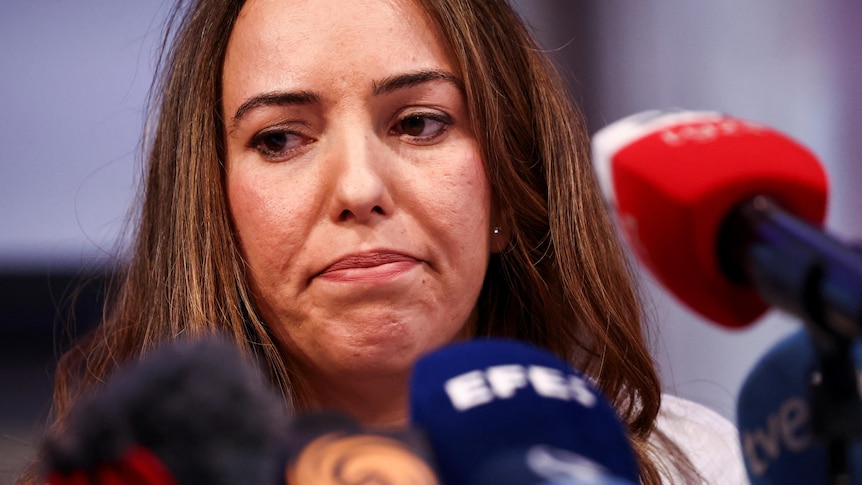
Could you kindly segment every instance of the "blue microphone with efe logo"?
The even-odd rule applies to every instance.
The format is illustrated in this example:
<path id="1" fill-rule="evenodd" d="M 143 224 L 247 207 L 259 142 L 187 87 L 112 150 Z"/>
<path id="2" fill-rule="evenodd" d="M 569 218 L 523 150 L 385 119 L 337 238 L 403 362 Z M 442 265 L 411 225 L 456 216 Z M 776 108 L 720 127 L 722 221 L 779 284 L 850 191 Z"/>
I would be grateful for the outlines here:
<path id="1" fill-rule="evenodd" d="M 411 424 L 425 432 L 434 452 L 441 480 L 450 485 L 495 483 L 502 484 L 614 484 L 639 483 L 638 467 L 624 427 L 610 403 L 586 378 L 554 355 L 524 343 L 494 339 L 481 339 L 447 346 L 420 359 L 414 368 L 410 390 Z"/>

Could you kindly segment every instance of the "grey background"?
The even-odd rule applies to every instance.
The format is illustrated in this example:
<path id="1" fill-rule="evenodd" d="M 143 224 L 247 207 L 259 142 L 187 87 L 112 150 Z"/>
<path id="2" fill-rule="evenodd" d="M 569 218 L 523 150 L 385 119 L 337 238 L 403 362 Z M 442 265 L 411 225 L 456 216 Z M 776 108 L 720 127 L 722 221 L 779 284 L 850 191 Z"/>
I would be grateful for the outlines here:
<path id="1" fill-rule="evenodd" d="M 649 0 L 628 1 L 522 0 L 517 4 L 547 49 L 561 63 L 593 131 L 624 116 L 647 109 L 682 108 L 716 110 L 771 125 L 809 146 L 825 164 L 832 184 L 828 228 L 842 238 L 862 239 L 862 192 L 857 187 L 862 171 L 858 154 L 862 148 L 862 63 L 860 58 L 862 7 L 859 3 L 776 0 L 725 0 L 715 1 Z M 168 2 L 158 0 L 119 2 L 113 0 L 0 0 L 0 273 L 45 278 L 100 264 L 113 252 L 134 193 L 145 99 Z M 713 325 L 684 309 L 643 274 L 652 321 L 651 342 L 667 391 L 700 401 L 733 420 L 738 387 L 760 354 L 797 326 L 793 320 L 775 312 L 745 330 L 729 331 Z M 49 329 L 54 322 L 22 321 L 13 315 L 0 320 L 0 482 L 9 482 L 37 442 L 39 424 L 46 413 L 52 356 Z M 2 304 L 14 297 L 0 294 Z"/>

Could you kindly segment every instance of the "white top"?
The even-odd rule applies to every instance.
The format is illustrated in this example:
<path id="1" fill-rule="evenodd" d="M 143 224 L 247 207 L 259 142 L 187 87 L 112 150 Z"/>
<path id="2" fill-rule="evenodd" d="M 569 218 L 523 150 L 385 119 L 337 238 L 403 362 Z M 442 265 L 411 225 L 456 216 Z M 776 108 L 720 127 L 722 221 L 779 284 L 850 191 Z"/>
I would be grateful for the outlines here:
<path id="1" fill-rule="evenodd" d="M 705 480 L 703 484 L 716 485 L 740 485 L 749 483 L 745 469 L 736 427 L 725 418 L 703 405 L 671 395 L 663 395 L 661 408 L 655 425 L 684 452 L 694 467 Z M 663 483 L 676 485 L 685 483 L 682 477 L 663 475 Z M 661 450 L 661 443 L 656 445 Z"/>

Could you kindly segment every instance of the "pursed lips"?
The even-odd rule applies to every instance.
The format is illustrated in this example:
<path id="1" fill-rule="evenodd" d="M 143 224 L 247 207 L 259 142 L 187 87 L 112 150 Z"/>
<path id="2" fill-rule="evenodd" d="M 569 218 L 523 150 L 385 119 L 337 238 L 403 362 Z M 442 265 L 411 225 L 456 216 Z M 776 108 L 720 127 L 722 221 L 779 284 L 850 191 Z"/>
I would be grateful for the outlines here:
<path id="1" fill-rule="evenodd" d="M 318 274 L 318 277 L 331 280 L 342 281 L 374 280 L 388 279 L 409 269 L 420 262 L 415 258 L 402 253 L 389 251 L 374 251 L 347 255 L 340 258 Z"/>

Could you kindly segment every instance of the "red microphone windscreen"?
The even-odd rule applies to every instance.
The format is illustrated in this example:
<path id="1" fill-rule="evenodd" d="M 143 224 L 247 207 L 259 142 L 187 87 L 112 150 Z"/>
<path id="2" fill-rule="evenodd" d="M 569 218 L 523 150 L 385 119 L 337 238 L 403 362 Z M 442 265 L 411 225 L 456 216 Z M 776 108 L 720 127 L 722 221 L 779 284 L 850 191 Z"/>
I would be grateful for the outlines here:
<path id="1" fill-rule="evenodd" d="M 719 265 L 717 246 L 719 229 L 727 216 L 740 204 L 760 195 L 771 197 L 788 212 L 819 226 L 825 218 L 827 199 L 827 182 L 825 172 L 813 154 L 798 143 L 770 128 L 751 122 L 709 112 L 688 112 L 666 113 L 648 112 L 625 118 L 599 131 L 593 138 L 594 162 L 603 193 L 615 211 L 622 231 L 635 254 L 663 286 L 693 310 L 721 325 L 733 327 L 745 326 L 761 316 L 767 307 L 753 287 L 733 282 L 723 274 Z"/>

